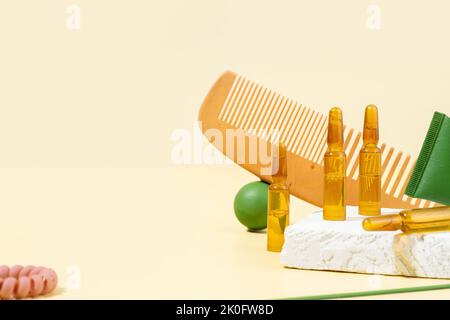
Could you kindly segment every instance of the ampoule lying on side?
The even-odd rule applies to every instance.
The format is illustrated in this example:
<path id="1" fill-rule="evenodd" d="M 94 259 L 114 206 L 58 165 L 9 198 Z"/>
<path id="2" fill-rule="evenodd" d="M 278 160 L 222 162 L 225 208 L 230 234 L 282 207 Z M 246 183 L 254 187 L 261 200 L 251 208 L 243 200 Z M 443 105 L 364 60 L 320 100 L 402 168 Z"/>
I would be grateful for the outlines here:
<path id="1" fill-rule="evenodd" d="M 404 210 L 397 214 L 382 215 L 375 217 L 367 218 L 363 220 L 363 228 L 367 231 L 387 231 L 400 230 L 406 233 L 418 233 L 429 232 L 450 231 L 450 207 L 446 206 L 447 207 L 441 207 L 427 208 Z"/>

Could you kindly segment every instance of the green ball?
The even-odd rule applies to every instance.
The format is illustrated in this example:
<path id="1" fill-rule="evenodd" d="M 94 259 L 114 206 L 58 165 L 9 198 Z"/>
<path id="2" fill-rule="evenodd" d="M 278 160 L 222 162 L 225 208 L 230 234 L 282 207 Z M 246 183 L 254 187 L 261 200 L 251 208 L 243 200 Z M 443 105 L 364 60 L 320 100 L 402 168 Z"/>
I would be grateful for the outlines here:
<path id="1" fill-rule="evenodd" d="M 260 230 L 267 227 L 267 207 L 268 189 L 269 185 L 267 183 L 260 181 L 252 182 L 245 185 L 239 190 L 234 199 L 234 211 L 237 218 L 244 226 L 251 230 Z"/>

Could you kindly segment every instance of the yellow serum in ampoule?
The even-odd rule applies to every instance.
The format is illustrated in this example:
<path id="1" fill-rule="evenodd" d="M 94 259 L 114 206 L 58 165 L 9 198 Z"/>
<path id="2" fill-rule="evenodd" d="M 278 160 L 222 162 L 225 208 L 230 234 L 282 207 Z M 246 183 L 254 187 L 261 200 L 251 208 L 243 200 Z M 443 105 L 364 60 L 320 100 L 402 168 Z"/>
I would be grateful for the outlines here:
<path id="1" fill-rule="evenodd" d="M 404 210 L 397 214 L 379 215 L 381 216 L 372 217 L 364 219 L 363 224 L 363 228 L 367 231 L 387 231 L 400 230 L 405 233 L 420 233 L 437 232 L 450 231 L 450 206 L 442 206 L 444 207 L 425 208 Z"/>
<path id="2" fill-rule="evenodd" d="M 277 152 L 272 155 L 272 164 L 273 168 L 272 177 L 272 182 L 269 187 L 268 196 L 267 240 L 267 251 L 279 252 L 281 251 L 284 243 L 284 235 L 285 229 L 289 224 L 289 215 L 290 197 L 289 188 L 286 181 L 287 177 L 287 162 L 286 147 L 284 143 L 280 142 L 277 146 Z"/>
<path id="3" fill-rule="evenodd" d="M 323 217 L 326 220 L 346 220 L 346 156 L 343 147 L 343 117 L 342 112 L 338 107 L 334 107 L 329 111 L 327 142 L 328 147 L 324 157 L 324 172 Z"/>
<path id="4" fill-rule="evenodd" d="M 365 110 L 363 134 L 363 146 L 359 155 L 359 214 L 368 216 L 379 215 L 381 212 L 381 151 L 378 147 L 379 136 L 378 119 L 378 112 L 377 107 L 373 105 L 368 105 Z"/>

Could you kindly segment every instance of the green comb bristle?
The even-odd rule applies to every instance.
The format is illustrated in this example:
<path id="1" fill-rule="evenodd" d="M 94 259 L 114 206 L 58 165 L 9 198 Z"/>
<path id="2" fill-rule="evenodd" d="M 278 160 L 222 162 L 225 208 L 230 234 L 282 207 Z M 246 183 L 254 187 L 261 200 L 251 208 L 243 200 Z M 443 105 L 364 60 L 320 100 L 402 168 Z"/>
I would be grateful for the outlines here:
<path id="1" fill-rule="evenodd" d="M 435 112 L 426 136 L 424 143 L 422 147 L 414 169 L 405 192 L 406 195 L 413 197 L 415 197 L 416 192 L 423 175 L 428 162 L 433 150 L 435 143 L 440 131 L 441 126 L 446 116 L 443 113 Z"/>

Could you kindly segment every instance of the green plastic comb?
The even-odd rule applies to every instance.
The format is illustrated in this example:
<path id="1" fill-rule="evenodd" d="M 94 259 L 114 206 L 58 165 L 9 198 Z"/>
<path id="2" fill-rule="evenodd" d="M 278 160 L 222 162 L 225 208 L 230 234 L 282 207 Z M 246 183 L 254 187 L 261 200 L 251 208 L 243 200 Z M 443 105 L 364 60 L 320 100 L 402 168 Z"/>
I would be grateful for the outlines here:
<path id="1" fill-rule="evenodd" d="M 450 205 L 450 118 L 443 113 L 435 112 L 419 156 L 405 192 L 409 196 L 433 201 L 441 204 Z"/>

